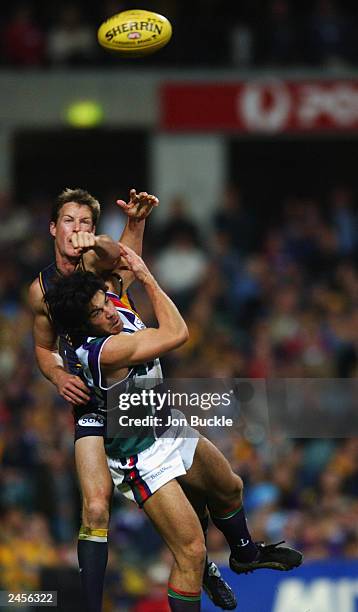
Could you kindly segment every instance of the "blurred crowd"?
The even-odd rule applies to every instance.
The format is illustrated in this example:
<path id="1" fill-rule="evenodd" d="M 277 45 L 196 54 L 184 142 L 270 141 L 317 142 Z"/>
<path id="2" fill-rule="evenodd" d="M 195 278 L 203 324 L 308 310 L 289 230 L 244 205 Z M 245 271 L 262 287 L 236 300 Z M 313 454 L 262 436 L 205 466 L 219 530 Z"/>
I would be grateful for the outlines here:
<path id="1" fill-rule="evenodd" d="M 340 185 L 319 199 L 287 195 L 269 220 L 251 206 L 249 195 L 242 193 L 238 185 L 228 185 L 222 198 L 202 227 L 194 220 L 184 199 L 178 195 L 165 205 L 171 212 L 160 224 L 150 217 L 145 240 L 145 259 L 184 314 L 190 330 L 190 340 L 184 347 L 163 359 L 164 374 L 174 378 L 299 378 L 346 379 L 358 377 L 358 231 L 357 194 L 347 185 Z M 43 572 L 59 567 L 76 569 L 76 543 L 80 506 L 73 462 L 73 429 L 70 409 L 38 372 L 33 355 L 30 315 L 26 303 L 26 289 L 40 270 L 53 260 L 53 248 L 47 228 L 51 200 L 45 193 L 17 203 L 10 194 L 0 194 L 0 230 L 0 455 L 2 467 L 0 478 L 0 506 L 2 526 L 0 537 L 0 589 L 34 589 L 40 585 Z M 255 539 L 273 541 L 284 539 L 304 552 L 306 559 L 358 558 L 358 437 L 290 438 L 278 429 L 260 437 L 245 431 L 214 437 L 235 470 L 244 478 L 245 503 Z M 139 509 L 115 496 L 111 524 L 107 598 L 136 611 L 149 610 L 148 591 L 157 599 L 153 609 L 160 612 L 171 557 Z M 211 558 L 226 564 L 229 554 L 221 532 L 210 526 L 209 547 Z M 148 325 L 154 317 L 141 291 L 133 289 L 137 308 Z M 114 203 L 105 200 L 100 230 L 112 225 Z M 117 208 L 119 234 L 123 220 Z M 339 403 L 332 408 L 339 413 Z"/>
<path id="2" fill-rule="evenodd" d="M 141 60 L 143 65 L 201 67 L 271 67 L 314 66 L 330 68 L 356 67 L 358 60 L 358 19 L 356 3 L 352 0 L 322 0 L 295 2 L 291 0 L 245 0 L 231 4 L 224 4 L 218 0 L 196 0 L 190 3 L 190 8 L 178 0 L 143 0 L 140 4 L 143 9 L 154 10 L 168 17 L 173 23 L 173 38 L 169 45 L 159 53 Z M 1 66 L 26 67 L 124 66 L 128 60 L 121 59 L 99 47 L 96 40 L 96 30 L 105 19 L 121 11 L 138 7 L 136 2 L 117 0 L 108 0 L 101 2 L 78 0 L 63 0 L 59 2 L 39 0 L 29 0 L 15 3 L 5 2 L 0 19 L 1 35 Z"/>

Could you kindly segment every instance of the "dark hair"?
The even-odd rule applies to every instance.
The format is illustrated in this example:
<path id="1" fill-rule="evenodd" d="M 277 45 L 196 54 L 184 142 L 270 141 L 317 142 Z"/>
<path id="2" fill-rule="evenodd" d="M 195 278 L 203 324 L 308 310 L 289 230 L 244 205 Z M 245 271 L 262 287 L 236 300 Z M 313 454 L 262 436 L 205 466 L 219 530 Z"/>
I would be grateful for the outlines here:
<path id="1" fill-rule="evenodd" d="M 87 332 L 89 324 L 89 302 L 99 290 L 106 291 L 107 287 L 104 281 L 91 272 L 85 271 L 76 271 L 70 275 L 58 277 L 51 288 L 45 294 L 45 303 L 47 304 L 51 318 L 58 333 L 73 335 L 82 335 Z"/>
<path id="2" fill-rule="evenodd" d="M 78 188 L 74 189 L 66 188 L 58 197 L 53 206 L 51 213 L 50 221 L 56 223 L 58 219 L 60 211 L 65 204 L 70 202 L 74 202 L 80 205 L 85 205 L 90 208 L 92 216 L 93 224 L 96 225 L 99 219 L 100 213 L 100 204 L 90 193 L 85 190 Z"/>

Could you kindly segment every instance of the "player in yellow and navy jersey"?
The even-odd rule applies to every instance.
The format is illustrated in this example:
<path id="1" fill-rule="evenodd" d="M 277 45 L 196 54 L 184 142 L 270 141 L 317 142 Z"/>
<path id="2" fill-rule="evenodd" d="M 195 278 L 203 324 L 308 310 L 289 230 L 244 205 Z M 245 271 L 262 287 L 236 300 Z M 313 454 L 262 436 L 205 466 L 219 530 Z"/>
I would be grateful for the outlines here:
<path id="1" fill-rule="evenodd" d="M 84 189 L 65 189 L 57 199 L 51 212 L 50 233 L 54 240 L 55 261 L 38 276 L 30 286 L 29 303 L 34 315 L 33 331 L 36 357 L 41 371 L 57 388 L 62 397 L 72 404 L 76 426 L 75 460 L 82 497 L 82 524 L 79 535 L 78 552 L 83 594 L 83 609 L 95 612 L 101 610 L 103 583 L 108 554 L 107 537 L 110 503 L 113 485 L 106 461 L 103 440 L 105 421 L 101 416 L 97 422 L 98 427 L 79 427 L 78 422 L 82 415 L 97 411 L 96 403 L 85 382 L 66 331 L 56 329 L 43 300 L 44 291 L 50 288 L 55 279 L 65 276 L 78 269 L 89 270 L 104 277 L 114 291 L 118 291 L 118 276 L 116 271 L 120 262 L 119 244 L 107 236 L 96 236 L 95 232 L 100 213 L 100 203 Z M 117 203 L 128 218 L 121 239 L 135 250 L 141 253 L 145 220 L 153 208 L 158 205 L 158 198 L 145 192 L 136 193 L 132 188 L 128 203 L 118 199 Z M 122 274 L 123 282 L 129 281 L 124 270 Z"/>

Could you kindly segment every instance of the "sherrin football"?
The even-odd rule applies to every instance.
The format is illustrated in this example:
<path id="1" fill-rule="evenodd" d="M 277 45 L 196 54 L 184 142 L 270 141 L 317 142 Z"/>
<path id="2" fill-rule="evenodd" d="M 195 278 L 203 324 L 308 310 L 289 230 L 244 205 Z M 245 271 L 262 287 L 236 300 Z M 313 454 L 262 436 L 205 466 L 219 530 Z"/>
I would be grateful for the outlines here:
<path id="1" fill-rule="evenodd" d="M 149 11 L 137 9 L 132 9 L 116 14 L 107 20 L 99 27 L 97 35 L 99 44 L 105 48 L 114 51 L 123 56 L 138 57 L 153 53 L 165 46 L 169 41 L 172 35 L 172 28 L 170 23 L 167 18 L 157 13 Z"/>

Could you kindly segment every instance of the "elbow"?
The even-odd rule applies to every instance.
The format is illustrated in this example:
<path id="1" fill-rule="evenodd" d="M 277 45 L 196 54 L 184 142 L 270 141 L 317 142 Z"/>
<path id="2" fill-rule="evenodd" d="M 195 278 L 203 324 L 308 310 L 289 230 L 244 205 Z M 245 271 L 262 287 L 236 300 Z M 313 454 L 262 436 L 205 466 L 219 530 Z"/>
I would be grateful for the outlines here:
<path id="1" fill-rule="evenodd" d="M 176 349 L 180 347 L 186 343 L 189 337 L 189 332 L 187 327 L 184 321 L 181 325 L 175 328 L 162 330 L 161 341 L 161 345 L 160 354 L 162 355 L 169 351 Z"/>
<path id="2" fill-rule="evenodd" d="M 175 347 L 173 348 L 178 348 L 187 342 L 189 338 L 189 332 L 187 327 L 185 323 L 181 326 L 181 329 L 176 333 L 175 338 Z"/>
<path id="3" fill-rule="evenodd" d="M 186 324 L 184 324 L 184 327 L 182 333 L 182 340 L 181 344 L 185 344 L 188 341 L 189 337 L 189 332 L 188 328 Z"/>
<path id="4" fill-rule="evenodd" d="M 113 242 L 113 239 L 107 234 L 99 234 L 101 235 L 97 235 L 97 241 L 104 243 L 109 243 Z"/>

